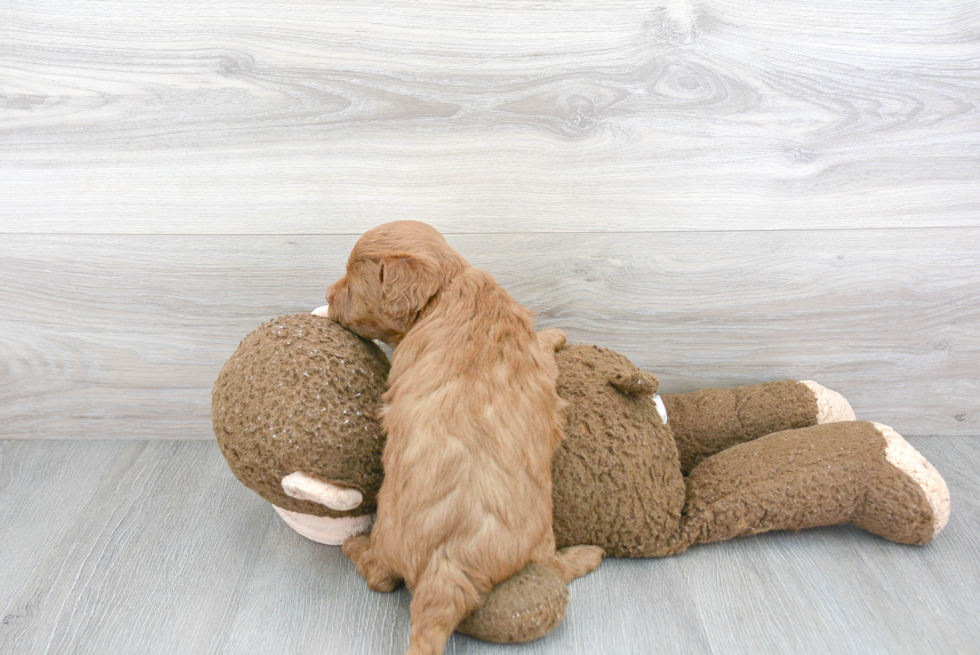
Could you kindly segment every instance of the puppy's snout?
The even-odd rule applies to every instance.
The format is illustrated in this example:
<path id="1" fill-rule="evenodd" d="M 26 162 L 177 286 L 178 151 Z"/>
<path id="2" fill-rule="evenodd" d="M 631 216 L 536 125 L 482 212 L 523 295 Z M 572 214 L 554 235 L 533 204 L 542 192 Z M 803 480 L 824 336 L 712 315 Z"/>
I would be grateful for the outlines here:
<path id="1" fill-rule="evenodd" d="M 339 288 L 344 279 L 342 279 L 329 286 L 327 291 L 326 298 L 329 305 L 333 305 L 337 299 Z"/>
<path id="2" fill-rule="evenodd" d="M 343 278 L 333 284 L 328 288 L 326 296 L 328 303 L 328 317 L 336 321 L 341 321 L 341 302 L 344 297 L 344 285 L 345 279 Z"/>

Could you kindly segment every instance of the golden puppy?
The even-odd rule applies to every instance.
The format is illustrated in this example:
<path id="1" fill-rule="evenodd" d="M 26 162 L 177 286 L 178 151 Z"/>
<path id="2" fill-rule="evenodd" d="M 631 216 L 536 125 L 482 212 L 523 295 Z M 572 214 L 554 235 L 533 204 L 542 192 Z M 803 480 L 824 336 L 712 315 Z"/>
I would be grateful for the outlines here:
<path id="1" fill-rule="evenodd" d="M 370 535 L 349 539 L 343 548 L 373 590 L 392 591 L 403 579 L 412 591 L 410 654 L 440 654 L 458 623 L 481 605 L 490 589 L 534 561 L 546 566 L 568 581 L 597 567 L 603 552 L 596 546 L 578 546 L 556 553 L 552 524 L 551 456 L 563 436 L 560 398 L 556 391 L 555 341 L 565 339 L 559 331 L 545 331 L 540 343 L 528 311 L 513 300 L 488 273 L 470 266 L 432 227 L 412 220 L 385 224 L 362 235 L 350 255 L 346 275 L 328 289 L 329 316 L 360 335 L 395 345 L 383 424 L 388 436 L 383 458 L 385 477 L 378 496 L 377 521 Z"/>

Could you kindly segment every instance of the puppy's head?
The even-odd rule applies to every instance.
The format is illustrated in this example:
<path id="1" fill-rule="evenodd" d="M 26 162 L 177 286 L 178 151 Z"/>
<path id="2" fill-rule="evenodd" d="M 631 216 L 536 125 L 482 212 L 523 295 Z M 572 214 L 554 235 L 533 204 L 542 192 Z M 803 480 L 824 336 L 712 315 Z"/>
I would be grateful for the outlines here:
<path id="1" fill-rule="evenodd" d="M 363 337 L 397 344 L 417 320 L 420 314 L 450 279 L 467 264 L 434 228 L 416 221 L 399 221 L 380 226 L 365 233 L 354 246 L 348 261 L 346 274 L 329 288 L 327 295 L 329 305 L 328 316 Z"/>

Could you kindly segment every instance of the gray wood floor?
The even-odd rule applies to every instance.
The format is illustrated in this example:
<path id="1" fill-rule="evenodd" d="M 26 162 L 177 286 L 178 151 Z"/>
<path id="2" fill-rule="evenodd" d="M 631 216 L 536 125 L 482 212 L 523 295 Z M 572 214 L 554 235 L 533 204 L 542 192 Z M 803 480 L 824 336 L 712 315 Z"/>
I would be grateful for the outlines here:
<path id="1" fill-rule="evenodd" d="M 403 589 L 389 595 L 370 592 L 339 548 L 311 543 L 287 529 L 267 504 L 232 478 L 214 442 L 192 441 L 0 440 L 0 653 L 52 653 L 291 653 L 401 653 L 407 643 L 409 595 Z M 896 545 L 847 526 L 765 535 L 695 548 L 679 556 L 660 560 L 607 560 L 596 572 L 574 582 L 566 622 L 546 638 L 521 647 L 502 647 L 455 635 L 448 653 L 826 653 L 975 653 L 980 642 L 980 481 L 980 457 L 971 437 L 911 438 L 947 479 L 954 500 L 951 522 L 932 544 L 923 548 Z"/>

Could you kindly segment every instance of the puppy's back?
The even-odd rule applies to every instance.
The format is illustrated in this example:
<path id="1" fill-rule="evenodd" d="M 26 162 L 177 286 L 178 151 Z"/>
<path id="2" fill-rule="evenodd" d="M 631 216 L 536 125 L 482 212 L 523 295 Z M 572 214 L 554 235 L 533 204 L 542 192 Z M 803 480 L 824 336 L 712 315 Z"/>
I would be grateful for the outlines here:
<path id="1" fill-rule="evenodd" d="M 385 522 L 392 522 L 390 536 L 408 552 L 404 576 L 411 584 L 437 548 L 477 569 L 482 567 L 491 584 L 504 579 L 526 564 L 533 546 L 551 532 L 551 496 L 550 459 L 561 438 L 560 400 L 555 389 L 557 370 L 553 358 L 539 346 L 529 312 L 513 300 L 486 272 L 470 268 L 442 291 L 443 297 L 398 346 L 393 359 L 384 425 L 389 435 L 384 457 L 386 480 L 378 505 L 387 508 Z"/>

